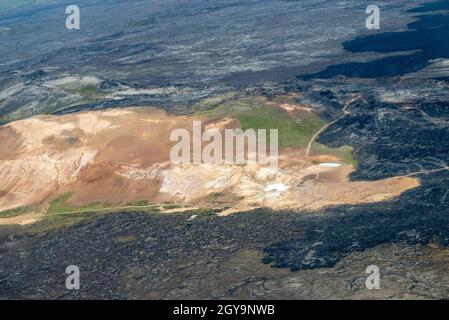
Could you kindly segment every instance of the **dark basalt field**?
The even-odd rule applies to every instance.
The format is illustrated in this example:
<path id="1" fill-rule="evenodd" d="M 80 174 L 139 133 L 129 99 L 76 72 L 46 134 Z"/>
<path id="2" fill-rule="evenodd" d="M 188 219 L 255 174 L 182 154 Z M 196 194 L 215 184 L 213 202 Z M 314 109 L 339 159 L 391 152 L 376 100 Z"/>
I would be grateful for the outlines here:
<path id="1" fill-rule="evenodd" d="M 236 288 L 260 291 L 261 297 L 273 297 L 273 292 L 264 288 L 265 282 L 271 279 L 293 277 L 302 270 L 313 269 L 310 276 L 319 278 L 321 268 L 334 272 L 339 265 L 361 252 L 374 250 L 374 257 L 349 267 L 340 287 L 336 285 L 334 295 L 353 297 L 367 289 L 349 290 L 344 283 L 357 275 L 362 276 L 367 264 L 379 264 L 380 268 L 395 268 L 402 265 L 402 250 L 410 255 L 409 249 L 399 250 L 393 258 L 386 261 L 378 250 L 386 245 L 414 248 L 434 248 L 437 257 L 449 243 L 448 191 L 447 184 L 449 172 L 444 170 L 419 175 L 422 185 L 392 201 L 367 205 L 334 207 L 316 213 L 296 212 L 273 212 L 262 210 L 219 218 L 211 212 L 204 212 L 195 220 L 187 221 L 191 214 L 168 215 L 137 213 L 112 214 L 61 230 L 37 234 L 26 228 L 20 232 L 4 228 L 0 249 L 1 259 L 0 297 L 86 298 L 97 297 L 110 298 L 175 297 L 179 298 L 215 296 L 220 298 L 251 297 L 251 293 L 235 292 Z M 413 82 L 391 82 L 372 81 L 368 91 L 348 108 L 349 114 L 322 135 L 319 141 L 331 146 L 351 145 L 360 164 L 352 179 L 376 179 L 444 168 L 449 151 L 449 105 L 432 91 L 439 84 L 431 79 L 422 83 L 421 90 L 428 90 L 425 99 L 418 96 L 409 109 L 410 102 L 383 102 L 373 95 L 386 86 L 396 86 L 398 92 L 414 86 Z M 299 86 L 303 92 L 310 92 L 310 96 L 335 107 L 346 99 L 348 83 L 326 82 L 327 91 L 315 92 L 315 88 L 325 86 L 322 81 L 311 84 L 290 84 L 288 90 Z M 84 289 L 76 293 L 67 293 L 63 287 L 65 266 L 76 263 L 82 269 Z M 232 266 L 221 269 L 235 259 L 245 259 L 243 265 L 257 269 L 262 281 L 243 272 L 235 274 Z M 427 293 L 419 285 L 411 289 L 397 285 L 396 298 L 409 292 L 423 298 Z M 405 273 L 416 273 L 422 258 L 416 254 L 416 266 L 411 264 Z M 199 286 L 204 277 L 217 284 L 205 286 L 203 293 Z M 310 297 L 325 297 L 325 285 L 320 292 L 317 288 Z M 298 289 L 292 293 L 294 297 L 305 298 L 306 291 Z M 398 274 L 399 279 L 392 279 L 391 286 L 407 276 Z M 446 266 L 435 266 L 435 272 L 444 272 Z M 252 260 L 244 255 L 251 251 Z M 280 296 L 286 293 L 278 288 Z"/>
<path id="2" fill-rule="evenodd" d="M 129 12 L 135 14 L 126 32 L 101 27 L 93 40 L 92 34 L 82 33 L 80 38 L 59 48 L 49 47 L 37 54 L 30 52 L 23 61 L 17 61 L 4 47 L 0 88 L 9 92 L 0 103 L 1 123 L 15 117 L 20 118 L 45 111 L 29 108 L 30 99 L 38 97 L 41 103 L 55 103 L 45 112 L 59 114 L 75 111 L 158 103 L 170 111 L 189 113 L 191 105 L 203 98 L 232 91 L 242 95 L 274 96 L 289 93 L 300 93 L 301 101 L 322 110 L 324 116 L 335 120 L 344 109 L 349 113 L 320 135 L 318 142 L 331 147 L 352 146 L 359 165 L 351 180 L 374 180 L 417 173 L 422 185 L 392 200 L 366 205 L 330 207 L 318 212 L 276 212 L 263 209 L 221 217 L 212 212 L 173 214 L 127 212 L 97 216 L 63 228 L 49 227 L 46 221 L 23 227 L 0 227 L 0 298 L 99 299 L 149 298 L 156 299 L 219 298 L 223 299 L 414 298 L 448 299 L 449 285 L 449 169 L 449 112 L 447 58 L 448 15 L 447 5 L 444 1 L 399 10 L 401 0 L 393 2 L 385 21 L 395 20 L 396 13 L 407 11 L 407 16 L 396 21 L 408 26 L 408 30 L 363 35 L 350 23 L 342 25 L 348 36 L 327 38 L 318 43 L 329 56 L 283 54 L 285 48 L 274 40 L 289 26 L 294 26 L 285 37 L 293 41 L 310 21 L 298 22 L 292 9 L 297 1 L 280 1 L 278 12 L 286 18 L 279 20 L 269 14 L 277 3 L 265 1 L 257 8 L 246 2 L 182 3 L 179 11 L 172 5 L 147 8 L 151 15 L 138 14 L 140 5 L 130 1 Z M 72 75 L 74 70 L 100 78 L 95 98 L 77 100 L 47 83 L 64 76 Z M 79 266 L 81 273 L 81 291 L 65 290 L 65 267 L 73 264 Z M 245 7 L 253 18 L 245 21 L 245 15 L 236 17 L 243 34 L 251 33 L 254 38 L 241 48 L 242 39 L 231 33 L 231 19 Z M 381 271 L 381 290 L 368 291 L 365 286 L 367 265 L 378 265 Z M 107 100 L 103 96 L 130 89 L 157 91 Z M 4 27 L 24 20 L 25 11 L 15 15 L 2 13 Z M 190 38 L 196 30 L 205 40 L 226 33 L 228 42 L 201 41 Z M 58 8 L 50 5 L 33 13 L 38 26 L 47 11 L 52 12 Z M 261 17 L 268 23 L 280 22 L 279 29 L 256 28 Z M 208 16 L 209 28 L 200 29 L 196 17 Z M 96 10 L 109 3 L 89 6 L 86 15 L 96 17 Z M 233 60 L 222 52 L 233 52 L 242 58 L 230 68 Z M 301 10 L 316 9 L 317 1 L 306 1 Z M 16 42 L 26 29 L 4 36 Z M 329 15 L 326 24 L 346 20 L 336 15 Z M 343 42 L 343 48 L 333 51 L 326 44 Z M 27 45 L 36 45 L 39 38 L 27 38 Z M 313 32 L 321 34 L 325 25 L 319 24 Z M 45 65 L 55 65 L 59 68 L 44 71 Z M 170 64 L 183 71 L 174 73 Z M 260 64 L 255 65 L 254 56 L 259 56 Z M 149 34 L 152 42 L 142 40 Z M 62 108 L 58 99 L 68 103 Z M 129 40 L 132 33 L 138 43 Z M 346 12 L 339 6 L 337 12 Z"/>
<path id="3" fill-rule="evenodd" d="M 360 37 L 350 41 L 343 43 L 344 50 L 354 53 L 369 52 L 388 53 L 392 53 L 393 56 L 377 59 L 367 62 L 349 63 L 333 65 L 315 74 L 302 76 L 300 78 L 304 79 L 321 78 L 331 78 L 338 75 L 353 77 L 372 78 L 398 76 L 418 71 L 432 64 L 433 59 L 449 58 L 449 49 L 447 39 L 449 35 L 449 18 L 446 13 L 438 14 L 418 15 L 415 20 L 408 24 L 408 31 L 383 33 Z M 409 12 L 431 12 L 441 10 L 448 9 L 448 4 L 444 0 L 439 2 L 418 8 L 412 9 Z M 404 52 L 405 54 L 398 55 L 400 52 Z"/>

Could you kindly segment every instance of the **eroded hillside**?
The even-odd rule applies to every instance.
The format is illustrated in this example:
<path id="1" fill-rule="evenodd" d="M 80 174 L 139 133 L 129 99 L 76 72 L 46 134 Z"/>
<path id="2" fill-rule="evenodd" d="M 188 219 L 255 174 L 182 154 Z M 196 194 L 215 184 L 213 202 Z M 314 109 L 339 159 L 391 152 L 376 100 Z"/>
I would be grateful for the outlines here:
<path id="1" fill-rule="evenodd" d="M 134 108 L 84 112 L 61 116 L 39 116 L 11 123 L 1 128 L 0 177 L 0 211 L 4 211 L 0 224 L 34 222 L 47 212 L 56 213 L 96 210 L 165 204 L 172 210 L 192 207 L 219 209 L 221 215 L 258 208 L 315 210 L 332 205 L 365 203 L 388 200 L 420 184 L 414 177 L 398 177 L 375 181 L 349 181 L 348 175 L 356 168 L 349 148 L 332 149 L 315 143 L 316 136 L 329 125 L 320 118 L 319 112 L 308 106 L 295 104 L 293 97 L 286 96 L 270 100 L 260 97 L 244 98 L 220 105 L 211 110 L 198 112 L 190 116 L 174 116 L 154 108 Z M 175 142 L 170 142 L 170 133 L 182 127 L 192 134 L 192 121 L 203 121 L 203 130 L 214 128 L 220 131 L 231 128 L 279 129 L 279 170 L 260 164 L 233 164 L 187 163 L 175 164 L 170 161 L 170 152 Z"/>

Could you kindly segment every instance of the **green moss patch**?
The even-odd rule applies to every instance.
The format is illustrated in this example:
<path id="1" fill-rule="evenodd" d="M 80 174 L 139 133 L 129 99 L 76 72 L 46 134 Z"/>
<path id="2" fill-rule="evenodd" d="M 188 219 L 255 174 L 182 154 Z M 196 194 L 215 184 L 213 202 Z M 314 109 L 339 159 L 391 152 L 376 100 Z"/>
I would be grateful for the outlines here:
<path id="1" fill-rule="evenodd" d="M 285 110 L 267 105 L 266 100 L 256 97 L 252 98 L 244 98 L 237 100 L 227 102 L 209 110 L 201 111 L 196 113 L 197 116 L 203 116 L 213 120 L 220 119 L 226 117 L 235 117 L 241 124 L 243 130 L 252 129 L 256 130 L 261 129 L 266 129 L 269 137 L 269 129 L 278 129 L 279 147 L 302 147 L 306 146 L 311 137 L 326 123 L 314 113 L 304 112 L 299 114 L 294 117 L 287 113 Z"/>
<path id="2" fill-rule="evenodd" d="M 14 217 L 31 212 L 33 208 L 29 207 L 19 207 L 13 209 L 7 210 L 0 212 L 0 218 L 10 218 Z"/>
<path id="3" fill-rule="evenodd" d="M 327 154 L 336 156 L 343 160 L 344 162 L 348 164 L 352 164 L 353 166 L 357 166 L 358 161 L 354 158 L 353 151 L 352 147 L 348 146 L 343 146 L 339 148 L 332 148 L 318 143 L 314 143 L 312 147 L 312 152 L 315 154 Z"/>

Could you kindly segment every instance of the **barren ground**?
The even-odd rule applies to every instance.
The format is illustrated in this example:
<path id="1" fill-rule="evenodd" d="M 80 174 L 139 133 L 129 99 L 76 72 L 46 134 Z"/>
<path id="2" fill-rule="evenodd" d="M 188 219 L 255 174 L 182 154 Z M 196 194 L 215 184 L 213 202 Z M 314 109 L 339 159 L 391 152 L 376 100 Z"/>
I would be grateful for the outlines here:
<path id="1" fill-rule="evenodd" d="M 168 203 L 179 205 L 180 209 L 185 205 L 193 205 L 206 208 L 222 208 L 221 215 L 258 208 L 317 210 L 326 206 L 375 202 L 392 199 L 405 191 L 418 186 L 420 181 L 412 177 L 403 177 L 374 181 L 349 181 L 348 175 L 355 170 L 354 166 L 333 154 L 307 154 L 306 147 L 285 147 L 280 149 L 279 170 L 274 171 L 268 167 L 257 165 L 193 164 L 188 163 L 175 165 L 170 162 L 170 151 L 174 143 L 168 140 L 173 129 L 184 128 L 192 133 L 192 121 L 203 120 L 203 129 L 212 127 L 222 130 L 241 126 L 237 118 L 209 119 L 203 115 L 187 116 L 173 116 L 154 108 L 129 108 L 77 113 L 61 116 L 39 116 L 11 123 L 0 128 L 0 212 L 20 208 L 30 208 L 26 214 L 0 219 L 0 224 L 21 224 L 33 222 L 61 197 L 67 197 L 62 204 L 71 208 L 85 208 L 99 203 L 109 206 L 124 206 L 143 201 L 153 204 Z M 313 111 L 308 107 L 281 102 L 267 102 L 266 107 L 298 117 Z M 338 166 L 322 166 L 327 162 L 338 164 Z"/>

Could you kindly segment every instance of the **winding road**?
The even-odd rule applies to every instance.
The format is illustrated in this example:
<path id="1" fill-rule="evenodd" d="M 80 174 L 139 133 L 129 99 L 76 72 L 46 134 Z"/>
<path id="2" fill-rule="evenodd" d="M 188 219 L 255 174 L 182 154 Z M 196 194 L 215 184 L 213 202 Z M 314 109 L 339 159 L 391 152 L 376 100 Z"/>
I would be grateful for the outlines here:
<path id="1" fill-rule="evenodd" d="M 301 168 L 307 163 L 313 143 L 317 139 L 319 135 L 331 126 L 336 123 L 342 119 L 350 113 L 347 109 L 352 103 L 359 99 L 364 99 L 360 96 L 357 96 L 344 105 L 343 110 L 342 108 L 343 113 L 339 118 L 333 121 L 328 123 L 318 130 L 312 137 L 309 142 L 307 146 L 305 157 L 303 164 L 302 163 Z"/>

